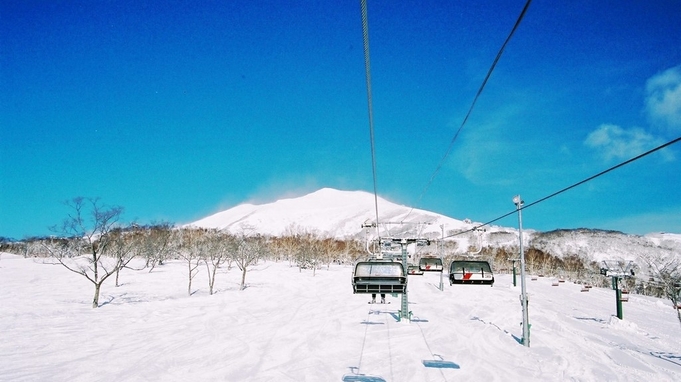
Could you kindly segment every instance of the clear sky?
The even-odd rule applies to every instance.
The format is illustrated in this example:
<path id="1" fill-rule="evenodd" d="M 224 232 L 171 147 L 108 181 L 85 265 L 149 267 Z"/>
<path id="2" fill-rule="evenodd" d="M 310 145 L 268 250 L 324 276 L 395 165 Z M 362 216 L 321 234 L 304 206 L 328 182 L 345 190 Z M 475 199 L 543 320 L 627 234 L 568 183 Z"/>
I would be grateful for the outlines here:
<path id="1" fill-rule="evenodd" d="M 77 1 L 10 0 L 0 2 L 0 236 L 19 238 L 50 233 L 48 227 L 60 223 L 69 211 L 62 202 L 77 196 L 99 197 L 104 204 L 124 206 L 127 221 L 187 223 L 244 202 L 268 202 L 325 188 L 373 191 L 360 1 Z M 368 1 L 378 194 L 390 201 L 484 223 L 515 209 L 511 199 L 518 193 L 528 204 L 681 135 L 681 3 L 677 1 L 533 1 L 440 171 L 425 190 L 495 57 L 526 1 Z M 619 230 L 638 234 L 657 231 L 681 233 L 681 144 L 676 144 L 523 211 L 524 227 L 541 230 L 584 227 Z M 517 217 L 511 216 L 495 224 L 517 226 Z"/>

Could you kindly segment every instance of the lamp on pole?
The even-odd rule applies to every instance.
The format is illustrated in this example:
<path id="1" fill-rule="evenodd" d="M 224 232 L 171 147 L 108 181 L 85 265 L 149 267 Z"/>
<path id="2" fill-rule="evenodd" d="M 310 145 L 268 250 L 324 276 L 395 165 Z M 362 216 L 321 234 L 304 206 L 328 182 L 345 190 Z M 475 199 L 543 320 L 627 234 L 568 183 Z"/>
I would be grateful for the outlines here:
<path id="1" fill-rule="evenodd" d="M 522 207 L 524 203 L 519 195 L 517 195 L 513 198 L 513 202 L 515 205 L 518 213 L 519 229 L 519 242 L 521 277 L 521 294 L 520 298 L 521 302 L 523 315 L 522 326 L 523 337 L 522 340 L 523 345 L 529 347 L 530 343 L 528 304 L 526 289 L 525 266 L 525 258 L 523 248 L 522 225 Z"/>

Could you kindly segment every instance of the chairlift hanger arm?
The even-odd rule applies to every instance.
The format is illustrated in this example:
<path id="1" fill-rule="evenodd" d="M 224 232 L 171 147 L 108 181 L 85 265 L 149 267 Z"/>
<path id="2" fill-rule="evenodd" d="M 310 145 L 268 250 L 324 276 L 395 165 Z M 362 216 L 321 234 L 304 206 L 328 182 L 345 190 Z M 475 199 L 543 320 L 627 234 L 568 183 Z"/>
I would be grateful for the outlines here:
<path id="1" fill-rule="evenodd" d="M 602 263 L 603 265 L 600 269 L 600 274 L 604 276 L 615 277 L 630 277 L 635 275 L 634 270 L 635 265 L 633 261 L 629 261 L 624 267 L 620 264 L 624 261 L 616 260 L 603 260 Z"/>

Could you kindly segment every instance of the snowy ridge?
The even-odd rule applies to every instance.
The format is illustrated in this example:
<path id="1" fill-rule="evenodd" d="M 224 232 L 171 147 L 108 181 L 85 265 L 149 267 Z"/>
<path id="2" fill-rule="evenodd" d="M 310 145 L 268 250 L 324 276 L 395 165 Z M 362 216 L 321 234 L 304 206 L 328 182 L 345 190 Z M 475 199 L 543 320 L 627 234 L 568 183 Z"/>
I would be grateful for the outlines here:
<path id="1" fill-rule="evenodd" d="M 191 223 L 187 226 L 224 229 L 234 233 L 251 227 L 261 234 L 280 236 L 295 231 L 315 232 L 323 236 L 342 238 L 364 236 L 363 223 L 375 221 L 375 214 L 374 194 L 362 191 L 342 191 L 329 188 L 324 188 L 302 197 L 283 199 L 270 203 L 257 205 L 251 204 L 242 204 Z M 440 225 L 444 224 L 447 230 L 458 229 L 468 229 L 474 225 L 435 213 L 396 204 L 378 197 L 379 223 L 406 223 L 402 224 L 381 224 L 381 235 L 415 235 L 440 236 Z"/>
<path id="2" fill-rule="evenodd" d="M 619 232 L 585 229 L 577 229 L 573 230 L 559 230 L 543 233 L 536 233 L 531 242 L 533 247 L 562 258 L 568 256 L 575 255 L 585 260 L 600 262 L 604 260 L 621 260 L 638 262 L 641 256 L 656 254 L 662 256 L 681 253 L 681 235 L 656 233 L 643 236 L 631 235 Z"/>
<path id="3" fill-rule="evenodd" d="M 363 191 L 343 191 L 330 188 L 325 188 L 301 197 L 283 199 L 267 204 L 242 204 L 191 223 L 186 226 L 225 229 L 235 234 L 251 228 L 262 234 L 278 236 L 294 233 L 311 232 L 326 237 L 363 239 L 368 231 L 361 227 L 364 222 L 372 223 L 375 219 L 374 194 Z M 620 260 L 639 262 L 641 255 L 654 252 L 664 256 L 681 254 L 681 234 L 654 233 L 643 236 L 631 235 L 615 231 L 584 229 L 557 230 L 549 232 L 539 232 L 525 228 L 523 237 L 526 245 L 558 257 L 577 256 L 587 261 Z M 449 236 L 452 232 L 469 230 L 479 224 L 468 221 L 462 221 L 436 213 L 396 204 L 379 197 L 378 202 L 380 229 L 381 236 L 403 237 L 414 236 L 435 239 L 441 237 L 441 225 L 445 225 L 445 234 Z M 491 226 L 482 233 L 471 232 L 448 239 L 456 241 L 461 252 L 482 246 L 503 247 L 518 246 L 518 231 L 514 228 Z M 376 231 L 372 228 L 368 234 L 373 235 Z"/>

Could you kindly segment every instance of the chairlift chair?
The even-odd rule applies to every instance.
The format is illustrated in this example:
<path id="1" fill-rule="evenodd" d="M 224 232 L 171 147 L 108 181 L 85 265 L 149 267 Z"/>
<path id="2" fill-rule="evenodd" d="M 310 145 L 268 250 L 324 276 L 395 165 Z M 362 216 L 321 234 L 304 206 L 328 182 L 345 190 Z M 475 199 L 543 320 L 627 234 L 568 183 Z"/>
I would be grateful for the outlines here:
<path id="1" fill-rule="evenodd" d="M 415 265 L 409 265 L 407 270 L 407 274 L 410 275 L 423 275 L 424 273 L 424 272 L 419 266 Z"/>
<path id="2" fill-rule="evenodd" d="M 352 277 L 353 293 L 358 294 L 401 294 L 405 293 L 407 284 L 407 279 L 403 265 L 401 263 L 389 261 L 361 261 L 356 264 Z"/>
<path id="3" fill-rule="evenodd" d="M 494 281 L 494 276 L 490 264 L 486 261 L 454 260 L 450 266 L 450 273 L 449 275 L 450 285 L 457 284 L 480 284 L 493 285 Z"/>
<path id="4" fill-rule="evenodd" d="M 419 262 L 419 269 L 424 272 L 442 272 L 443 268 L 442 259 L 435 257 L 422 257 Z"/>

